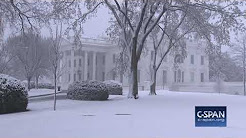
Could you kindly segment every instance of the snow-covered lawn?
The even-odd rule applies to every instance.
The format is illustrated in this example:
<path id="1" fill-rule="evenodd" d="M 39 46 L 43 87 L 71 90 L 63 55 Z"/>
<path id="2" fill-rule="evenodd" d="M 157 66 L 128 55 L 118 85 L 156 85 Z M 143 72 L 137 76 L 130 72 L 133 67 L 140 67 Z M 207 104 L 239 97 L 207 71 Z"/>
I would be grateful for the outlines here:
<path id="1" fill-rule="evenodd" d="M 240 96 L 198 93 L 170 92 L 158 91 L 158 96 L 148 96 L 147 92 L 140 92 L 140 99 L 136 100 L 132 99 L 127 99 L 126 96 L 110 96 L 109 101 L 77 101 L 64 99 L 57 102 L 57 111 L 53 111 L 53 101 L 31 101 L 28 106 L 31 111 L 19 113 L 0 115 L 0 138 L 17 137 L 47 137 L 51 138 L 58 137 L 108 137 L 114 138 L 117 137 L 246 137 L 246 97 Z M 194 120 L 195 106 L 200 105 L 227 106 L 227 128 L 201 128 L 195 127 Z M 129 115 L 115 115 L 117 114 L 131 114 Z"/>

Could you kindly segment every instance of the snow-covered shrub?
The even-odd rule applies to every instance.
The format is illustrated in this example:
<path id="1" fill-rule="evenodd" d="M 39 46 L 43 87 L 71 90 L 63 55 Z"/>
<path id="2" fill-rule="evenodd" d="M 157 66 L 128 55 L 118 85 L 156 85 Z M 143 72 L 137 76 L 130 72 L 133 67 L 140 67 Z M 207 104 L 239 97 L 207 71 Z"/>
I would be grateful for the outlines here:
<path id="1" fill-rule="evenodd" d="M 4 113 L 8 113 L 15 112 L 25 111 L 28 103 L 28 96 L 27 92 L 23 83 L 15 78 L 8 76 L 9 75 L 0 74 L 0 114 Z"/>
<path id="2" fill-rule="evenodd" d="M 116 81 L 112 80 L 108 80 L 103 82 L 106 84 L 108 91 L 109 95 L 122 95 L 122 84 Z"/>
<path id="3" fill-rule="evenodd" d="M 67 96 L 69 99 L 78 100 L 107 100 L 109 95 L 108 92 L 106 85 L 106 84 L 103 83 L 98 81 L 84 81 L 80 82 L 75 82 L 69 86 L 67 94 Z"/>

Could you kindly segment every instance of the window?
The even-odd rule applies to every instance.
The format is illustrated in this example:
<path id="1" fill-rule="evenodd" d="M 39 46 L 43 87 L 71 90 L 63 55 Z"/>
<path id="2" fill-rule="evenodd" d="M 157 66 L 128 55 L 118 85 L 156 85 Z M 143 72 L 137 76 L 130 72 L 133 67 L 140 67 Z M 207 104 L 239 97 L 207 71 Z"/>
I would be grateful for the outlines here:
<path id="1" fill-rule="evenodd" d="M 201 56 L 201 65 L 204 65 L 204 56 Z"/>
<path id="2" fill-rule="evenodd" d="M 74 74 L 74 81 L 76 81 L 76 74 Z"/>
<path id="3" fill-rule="evenodd" d="M 174 61 L 176 63 L 183 63 L 183 59 L 181 55 L 176 55 Z"/>
<path id="4" fill-rule="evenodd" d="M 105 58 L 106 58 L 104 54 L 103 56 L 103 65 L 105 65 Z"/>
<path id="5" fill-rule="evenodd" d="M 204 82 L 204 73 L 201 73 L 201 82 Z"/>
<path id="6" fill-rule="evenodd" d="M 182 71 L 179 69 L 178 71 L 174 71 L 174 82 L 181 83 L 179 82 L 184 82 L 184 71 Z"/>
<path id="7" fill-rule="evenodd" d="M 113 63 L 117 62 L 116 61 L 116 56 L 117 55 L 113 54 Z"/>
<path id="8" fill-rule="evenodd" d="M 194 72 L 191 72 L 190 75 L 190 82 L 194 82 L 194 76 L 195 78 Z"/>
<path id="9" fill-rule="evenodd" d="M 71 79 L 71 75 L 69 74 L 68 74 L 68 81 L 69 83 Z"/>
<path id="10" fill-rule="evenodd" d="M 69 67 L 71 67 L 71 60 L 67 61 L 69 62 Z"/>
<path id="11" fill-rule="evenodd" d="M 191 64 L 194 64 L 194 55 L 191 55 Z"/>
<path id="12" fill-rule="evenodd" d="M 82 64 L 82 59 L 79 59 L 79 65 L 81 68 Z"/>
<path id="13" fill-rule="evenodd" d="M 76 58 L 74 61 L 74 67 L 76 67 Z"/>
<path id="14" fill-rule="evenodd" d="M 181 82 L 181 76 L 182 78 L 181 74 L 182 76 L 181 70 L 178 70 L 177 74 L 178 72 L 177 77 L 177 82 Z"/>
<path id="15" fill-rule="evenodd" d="M 140 77 L 141 73 L 139 69 L 137 72 L 137 78 L 139 84 L 140 82 Z"/>
<path id="16" fill-rule="evenodd" d="M 154 59 L 154 53 L 155 55 L 154 51 L 151 51 L 151 61 L 155 60 Z"/>

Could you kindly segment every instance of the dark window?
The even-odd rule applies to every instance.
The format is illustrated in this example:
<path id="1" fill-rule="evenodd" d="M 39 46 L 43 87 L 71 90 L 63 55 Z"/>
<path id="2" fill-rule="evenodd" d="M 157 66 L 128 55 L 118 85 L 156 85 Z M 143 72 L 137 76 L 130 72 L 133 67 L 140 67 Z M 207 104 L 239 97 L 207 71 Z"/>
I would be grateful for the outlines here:
<path id="1" fill-rule="evenodd" d="M 79 65 L 81 68 L 82 64 L 82 59 L 79 59 Z"/>
<path id="2" fill-rule="evenodd" d="M 76 67 L 76 58 L 74 61 L 74 67 Z"/>
<path id="3" fill-rule="evenodd" d="M 201 65 L 204 65 L 204 56 L 201 56 Z"/>
<path id="4" fill-rule="evenodd" d="M 183 59 L 181 55 L 176 55 L 175 57 L 175 61 L 173 62 L 178 63 L 183 63 Z"/>
<path id="5" fill-rule="evenodd" d="M 181 82 L 181 79 L 182 75 L 181 70 L 178 70 L 177 78 L 177 82 Z"/>
<path id="6" fill-rule="evenodd" d="M 191 55 L 191 64 L 194 64 L 194 55 Z"/>
<path id="7" fill-rule="evenodd" d="M 69 67 L 71 67 L 71 60 L 67 61 L 69 62 Z"/>
<path id="8" fill-rule="evenodd" d="M 71 79 L 71 75 L 69 74 L 68 74 L 68 81 L 69 83 Z"/>
<path id="9" fill-rule="evenodd" d="M 117 62 L 116 61 L 116 56 L 117 55 L 113 54 L 113 63 Z"/>

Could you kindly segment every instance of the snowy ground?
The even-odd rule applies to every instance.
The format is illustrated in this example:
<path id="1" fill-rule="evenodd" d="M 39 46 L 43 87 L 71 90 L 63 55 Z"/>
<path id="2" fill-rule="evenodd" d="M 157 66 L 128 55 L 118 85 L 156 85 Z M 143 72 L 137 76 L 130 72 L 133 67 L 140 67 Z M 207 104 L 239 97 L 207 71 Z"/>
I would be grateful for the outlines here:
<path id="1" fill-rule="evenodd" d="M 170 92 L 158 91 L 158 96 L 148 96 L 146 92 L 140 92 L 140 99 L 136 100 L 132 99 L 128 99 L 124 96 L 111 96 L 108 101 L 78 101 L 63 99 L 58 100 L 57 105 L 57 111 L 53 111 L 53 103 L 52 98 L 40 101 L 31 100 L 28 107 L 31 111 L 19 113 L 0 115 L 0 138 L 17 137 L 47 137 L 51 138 L 58 137 L 103 137 L 107 138 L 124 137 L 246 137 L 246 97 L 240 96 L 198 93 Z M 227 123 L 228 127 L 224 128 L 199 128 L 194 126 L 194 108 L 199 105 L 227 106 Z M 129 115 L 115 115 L 117 114 L 131 114 Z"/>

